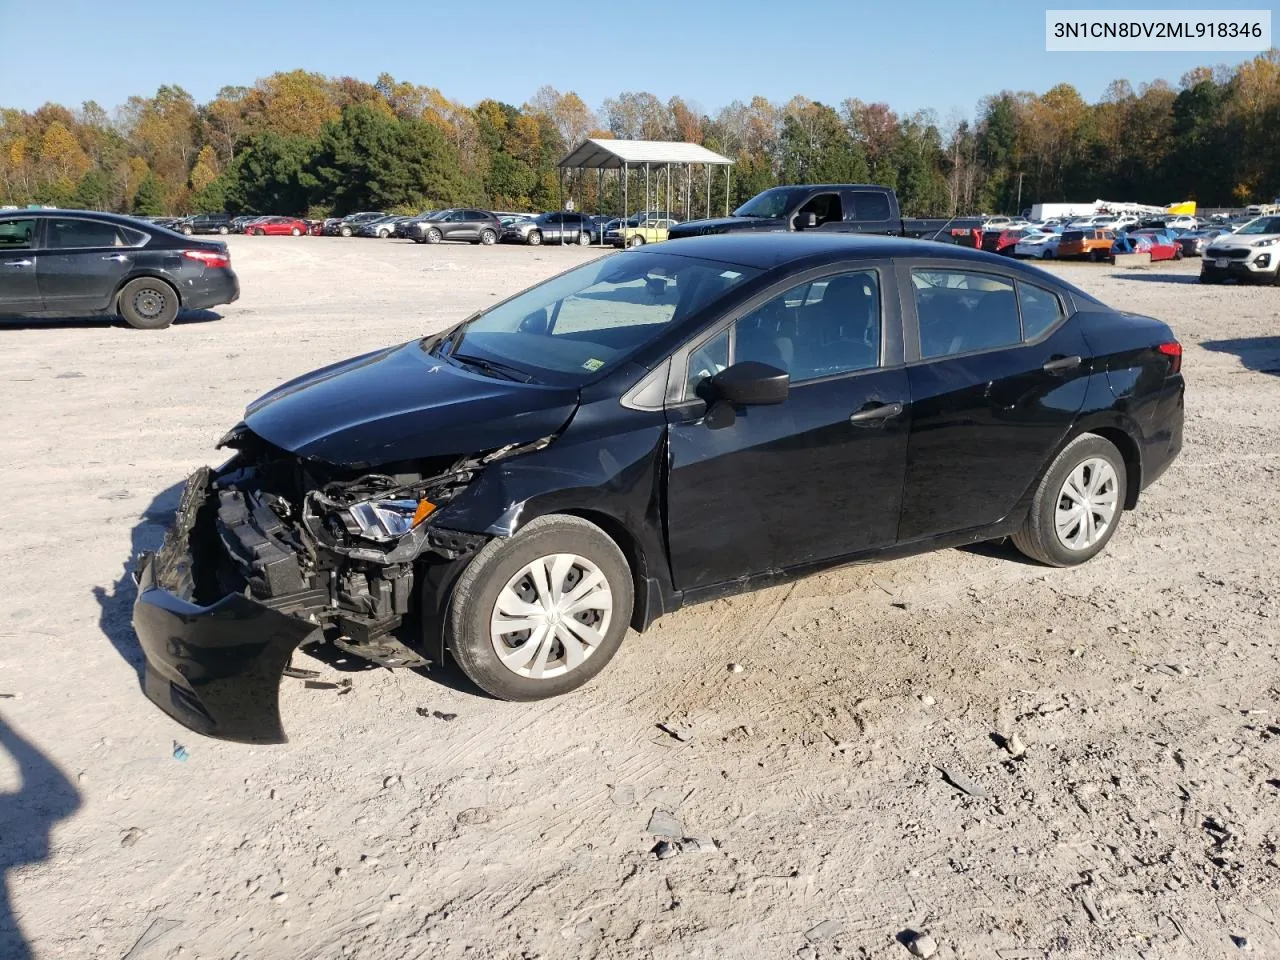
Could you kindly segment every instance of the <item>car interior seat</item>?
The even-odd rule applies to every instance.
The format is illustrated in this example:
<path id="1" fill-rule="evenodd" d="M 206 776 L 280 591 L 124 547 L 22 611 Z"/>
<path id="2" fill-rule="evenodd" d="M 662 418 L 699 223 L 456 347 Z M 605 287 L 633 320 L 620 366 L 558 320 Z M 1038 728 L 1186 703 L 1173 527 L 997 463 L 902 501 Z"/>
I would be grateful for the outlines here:
<path id="1" fill-rule="evenodd" d="M 795 345 L 791 334 L 794 323 L 783 297 L 777 297 L 738 321 L 736 327 L 737 339 L 735 361 L 753 360 L 765 363 L 790 373 L 795 360 Z"/>
<path id="2" fill-rule="evenodd" d="M 797 367 L 811 376 L 868 368 L 875 365 L 878 359 L 877 298 L 868 279 L 863 276 L 842 276 L 829 281 L 820 301 L 802 309 L 800 318 L 801 334 L 797 339 Z"/>

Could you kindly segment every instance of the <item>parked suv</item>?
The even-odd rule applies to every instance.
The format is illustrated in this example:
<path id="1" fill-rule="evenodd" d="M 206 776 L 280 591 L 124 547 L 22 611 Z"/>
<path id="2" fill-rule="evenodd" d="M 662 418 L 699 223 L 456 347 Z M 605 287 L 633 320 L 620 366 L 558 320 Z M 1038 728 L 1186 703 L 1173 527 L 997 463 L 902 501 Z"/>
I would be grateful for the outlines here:
<path id="1" fill-rule="evenodd" d="M 518 221 L 508 226 L 502 235 L 503 241 L 524 243 L 535 246 L 546 243 L 590 245 L 594 233 L 601 233 L 600 228 L 589 215 L 569 212 L 553 212 L 544 214 L 532 220 Z"/>
<path id="2" fill-rule="evenodd" d="M 1280 283 L 1280 216 L 1258 217 L 1232 233 L 1219 236 L 1204 250 L 1200 279 L 1201 283 L 1216 283 L 1229 277 Z"/>
<path id="3" fill-rule="evenodd" d="M 205 213 L 183 219 L 174 224 L 172 228 L 188 236 L 195 234 L 215 234 L 226 235 L 232 232 L 232 217 L 224 213 Z"/>
<path id="4" fill-rule="evenodd" d="M 467 208 L 452 208 L 439 211 L 423 219 L 411 222 L 408 226 L 408 236 L 416 242 L 434 244 L 445 240 L 469 242 L 492 246 L 502 235 L 503 229 L 497 217 L 492 212 Z"/>

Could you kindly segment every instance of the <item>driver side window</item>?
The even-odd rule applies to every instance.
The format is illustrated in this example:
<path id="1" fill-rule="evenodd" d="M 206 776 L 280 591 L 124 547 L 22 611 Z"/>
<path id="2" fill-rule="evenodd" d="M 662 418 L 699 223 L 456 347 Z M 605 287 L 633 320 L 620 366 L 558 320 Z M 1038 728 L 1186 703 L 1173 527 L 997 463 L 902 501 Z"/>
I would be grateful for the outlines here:
<path id="1" fill-rule="evenodd" d="M 798 211 L 798 215 L 802 218 L 812 212 L 816 217 L 816 227 L 831 222 L 840 222 L 843 218 L 843 210 L 839 193 L 823 193 L 809 199 Z"/>

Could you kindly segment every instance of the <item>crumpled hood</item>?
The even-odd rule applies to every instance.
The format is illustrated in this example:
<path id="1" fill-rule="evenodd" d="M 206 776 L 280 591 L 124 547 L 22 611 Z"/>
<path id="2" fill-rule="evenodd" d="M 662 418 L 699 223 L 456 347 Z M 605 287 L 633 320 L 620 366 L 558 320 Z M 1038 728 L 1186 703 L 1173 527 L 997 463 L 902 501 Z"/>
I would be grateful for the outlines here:
<path id="1" fill-rule="evenodd" d="M 578 390 L 501 380 L 456 367 L 425 352 L 417 340 L 325 367 L 283 384 L 249 404 L 244 421 L 253 432 L 278 447 L 301 456 L 346 466 L 370 466 L 404 460 L 478 453 L 508 444 L 532 442 L 555 432 L 569 420 L 578 404 Z"/>

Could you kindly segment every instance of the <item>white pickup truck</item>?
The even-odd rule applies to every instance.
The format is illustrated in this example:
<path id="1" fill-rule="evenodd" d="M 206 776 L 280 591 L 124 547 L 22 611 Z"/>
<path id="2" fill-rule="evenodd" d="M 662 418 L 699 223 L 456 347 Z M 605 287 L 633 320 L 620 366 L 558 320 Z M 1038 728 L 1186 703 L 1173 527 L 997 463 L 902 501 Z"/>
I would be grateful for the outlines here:
<path id="1" fill-rule="evenodd" d="M 1216 237 L 1204 251 L 1200 279 L 1201 283 L 1217 283 L 1229 278 L 1276 283 L 1280 283 L 1280 215 L 1260 217 L 1245 224 L 1233 232 Z"/>

